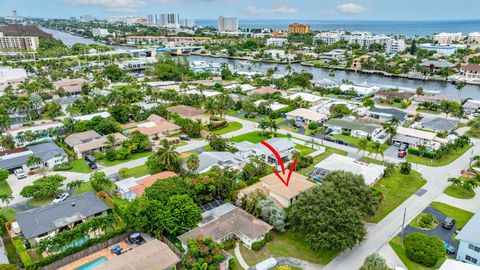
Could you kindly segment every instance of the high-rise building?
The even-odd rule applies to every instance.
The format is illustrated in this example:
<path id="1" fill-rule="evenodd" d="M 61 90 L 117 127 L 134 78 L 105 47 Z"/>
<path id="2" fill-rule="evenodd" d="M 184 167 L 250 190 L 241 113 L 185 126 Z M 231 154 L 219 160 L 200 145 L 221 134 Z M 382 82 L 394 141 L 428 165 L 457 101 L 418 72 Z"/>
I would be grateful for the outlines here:
<path id="1" fill-rule="evenodd" d="M 192 19 L 184 19 L 183 23 L 183 27 L 188 28 L 193 28 L 195 25 L 195 21 Z"/>
<path id="2" fill-rule="evenodd" d="M 39 44 L 39 40 L 37 36 L 4 36 L 4 34 L 0 32 L 0 51 L 14 51 L 19 50 L 34 51 L 38 48 Z"/>
<path id="3" fill-rule="evenodd" d="M 441 45 L 448 45 L 454 43 L 458 43 L 462 41 L 464 37 L 463 38 L 462 33 L 458 32 L 459 33 L 443 33 L 437 34 L 433 36 L 433 41 Z"/>
<path id="4" fill-rule="evenodd" d="M 220 16 L 218 20 L 218 32 L 222 33 L 229 32 L 237 32 L 239 27 L 238 26 L 238 18 L 228 18 L 221 16 Z"/>
<path id="5" fill-rule="evenodd" d="M 84 16 L 80 16 L 80 20 L 83 22 L 90 22 L 94 20 L 92 19 L 94 19 L 92 15 L 82 15 Z"/>
<path id="6" fill-rule="evenodd" d="M 314 38 L 314 42 L 322 42 L 331 45 L 335 43 L 343 40 L 348 42 L 348 44 L 357 44 L 363 49 L 369 49 L 371 44 L 380 44 L 384 45 L 385 51 L 387 53 L 395 53 L 400 52 L 406 49 L 405 39 L 397 38 L 385 35 L 377 35 L 367 32 L 355 32 L 347 34 L 345 31 L 333 31 L 331 32 L 324 32 L 317 34 Z"/>
<path id="7" fill-rule="evenodd" d="M 471 44 L 480 44 L 480 32 L 473 32 L 468 35 L 468 43 Z"/>
<path id="8" fill-rule="evenodd" d="M 160 18 L 159 22 L 156 22 L 162 27 L 169 28 L 173 28 L 175 29 L 180 28 L 180 23 L 179 14 L 170 13 L 168 14 L 160 14 Z"/>
<path id="9" fill-rule="evenodd" d="M 155 14 L 148 14 L 147 17 L 147 24 L 150 25 L 156 25 L 157 23 L 157 15 Z"/>
<path id="10" fill-rule="evenodd" d="M 289 25 L 289 34 L 300 33 L 302 34 L 310 32 L 310 25 L 304 24 L 294 23 Z"/>

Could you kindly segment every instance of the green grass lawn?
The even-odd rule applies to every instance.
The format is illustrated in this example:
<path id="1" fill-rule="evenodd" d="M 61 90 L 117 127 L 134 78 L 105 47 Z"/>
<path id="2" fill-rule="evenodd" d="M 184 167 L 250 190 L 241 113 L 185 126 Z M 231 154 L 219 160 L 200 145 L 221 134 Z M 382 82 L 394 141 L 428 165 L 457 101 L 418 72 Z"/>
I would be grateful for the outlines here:
<path id="1" fill-rule="evenodd" d="M 4 194 L 11 195 L 13 193 L 7 181 L 5 180 L 6 181 L 1 181 L 0 184 L 0 194 Z"/>
<path id="2" fill-rule="evenodd" d="M 411 227 L 422 230 L 424 230 L 427 228 L 423 228 L 418 225 L 418 221 L 422 218 L 428 215 L 428 214 L 422 212 L 413 219 L 409 224 Z M 436 225 L 437 227 L 439 223 L 437 219 L 435 218 L 436 222 L 435 220 L 434 226 L 427 230 L 430 230 L 436 228 Z"/>
<path id="3" fill-rule="evenodd" d="M 88 166 L 87 162 L 83 159 L 77 159 L 69 162 L 73 165 L 73 168 L 70 170 L 68 170 L 72 172 L 83 173 L 89 173 L 91 172 L 91 168 Z"/>
<path id="4" fill-rule="evenodd" d="M 357 147 L 358 147 L 360 139 L 354 137 L 341 134 L 336 134 L 331 136 L 335 139 L 341 139 L 348 143 Z M 370 150 L 373 154 L 373 150 L 372 145 L 373 145 L 373 141 L 368 141 L 367 146 L 367 150 Z M 381 148 L 380 150 L 382 153 L 388 149 L 388 145 L 384 144 L 381 144 Z"/>
<path id="5" fill-rule="evenodd" d="M 309 166 L 298 171 L 299 173 L 305 175 L 311 171 L 314 167 L 317 164 L 325 159 L 331 155 L 335 153 L 340 155 L 347 156 L 348 153 L 345 151 L 334 148 L 329 147 L 325 146 L 322 147 L 325 147 L 325 152 L 321 154 L 314 157 L 313 159 L 313 163 Z"/>
<path id="6" fill-rule="evenodd" d="M 396 208 L 413 194 L 427 182 L 421 177 L 420 173 L 413 171 L 408 175 L 401 174 L 399 169 L 397 168 L 394 175 L 387 177 L 383 177 L 373 186 L 383 192 L 383 198 L 381 202 L 380 206 L 376 214 L 367 221 L 377 223 L 383 219 L 387 215 Z"/>
<path id="7" fill-rule="evenodd" d="M 241 123 L 237 122 L 229 122 L 229 123 L 221 128 L 211 131 L 208 132 L 213 133 L 220 135 L 226 134 L 240 129 L 244 126 Z"/>
<path id="8" fill-rule="evenodd" d="M 118 165 L 127 162 L 131 160 L 135 160 L 140 158 L 147 157 L 153 154 L 153 152 L 149 151 L 151 152 L 136 153 L 131 155 L 130 159 L 123 160 L 119 160 L 109 161 L 106 159 L 99 160 L 98 162 L 103 165 L 108 167 Z"/>
<path id="9" fill-rule="evenodd" d="M 250 121 L 255 122 L 257 122 L 261 119 L 257 116 L 253 117 L 254 118 L 248 118 L 244 116 L 246 115 L 242 115 L 240 116 L 239 117 L 239 118 Z"/>
<path id="10" fill-rule="evenodd" d="M 440 259 L 434 267 L 430 268 L 417 263 L 413 262 L 407 257 L 405 248 L 403 245 L 401 238 L 397 236 L 395 236 L 389 243 L 392 248 L 405 265 L 406 266 L 408 270 L 421 270 L 438 269 L 443 263 L 446 259 L 446 255 L 443 259 Z"/>
<path id="11" fill-rule="evenodd" d="M 93 189 L 91 185 L 91 182 L 83 182 L 80 186 L 80 187 L 75 190 L 74 195 L 77 195 L 82 194 L 88 191 L 93 191 Z"/>
<path id="12" fill-rule="evenodd" d="M 315 151 L 315 149 L 308 147 L 303 145 L 297 144 L 295 147 L 296 150 L 300 152 L 301 155 L 307 155 Z"/>
<path id="13" fill-rule="evenodd" d="M 460 149 L 453 151 L 449 154 L 444 156 L 436 161 L 432 161 L 431 159 L 414 155 L 410 154 L 406 156 L 406 160 L 410 162 L 435 167 L 448 165 L 454 161 L 459 157 L 469 150 L 472 146 L 473 145 L 468 145 Z"/>
<path id="14" fill-rule="evenodd" d="M 15 214 L 16 216 L 17 211 L 11 208 L 5 208 L 5 207 L 1 209 L 0 212 L 6 219 L 8 221 L 13 221 L 14 219 Z"/>
<path id="15" fill-rule="evenodd" d="M 467 190 L 464 188 L 460 186 L 451 185 L 442 192 L 449 196 L 460 199 L 470 199 L 474 197 L 475 195 L 475 191 L 473 190 Z"/>
<path id="16" fill-rule="evenodd" d="M 188 143 L 184 141 L 182 141 L 177 144 L 175 144 L 175 148 L 178 148 L 183 146 L 188 145 Z"/>
<path id="17" fill-rule="evenodd" d="M 252 266 L 259 262 L 272 256 L 277 257 L 292 257 L 308 261 L 310 262 L 324 265 L 334 259 L 339 252 L 335 251 L 321 250 L 315 251 L 310 248 L 303 235 L 289 231 L 283 233 L 273 232 L 273 240 L 265 245 L 260 251 L 253 251 L 241 245 L 241 252 L 243 257 L 249 266 Z"/>
<path id="18" fill-rule="evenodd" d="M 269 138 L 262 136 L 261 137 L 262 132 L 256 131 L 252 132 L 251 132 L 234 137 L 229 139 L 230 142 L 237 142 L 248 141 L 252 143 L 258 143 L 264 140 L 268 140 Z M 277 133 L 275 137 L 282 138 L 286 137 L 286 135 L 281 134 Z"/>
<path id="19" fill-rule="evenodd" d="M 432 201 L 431 206 L 444 214 L 450 217 L 453 217 L 456 221 L 456 223 L 457 229 L 461 229 L 468 221 L 472 217 L 474 213 L 458 208 L 439 202 L 433 202 Z"/>
<path id="20" fill-rule="evenodd" d="M 127 170 L 126 175 L 124 178 L 125 179 L 131 177 L 137 178 L 148 175 L 150 174 L 147 166 L 145 164 L 136 167 L 130 168 Z"/>

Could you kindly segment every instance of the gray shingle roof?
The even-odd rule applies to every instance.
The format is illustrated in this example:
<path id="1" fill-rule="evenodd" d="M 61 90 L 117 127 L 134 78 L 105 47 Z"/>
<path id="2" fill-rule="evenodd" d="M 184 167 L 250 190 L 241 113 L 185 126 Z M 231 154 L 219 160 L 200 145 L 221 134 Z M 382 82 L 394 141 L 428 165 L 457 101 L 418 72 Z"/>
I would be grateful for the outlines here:
<path id="1" fill-rule="evenodd" d="M 11 169 L 15 168 L 20 167 L 26 163 L 27 159 L 31 156 L 35 156 L 40 157 L 42 161 L 46 161 L 56 156 L 65 156 L 67 155 L 64 150 L 53 142 L 49 142 L 47 143 L 39 144 L 27 147 L 28 151 L 18 153 L 4 156 L 0 157 L 0 168 L 7 169 Z"/>
<path id="2" fill-rule="evenodd" d="M 100 198 L 90 191 L 79 196 L 71 197 L 64 201 L 56 204 L 52 204 L 41 207 L 35 208 L 31 210 L 17 214 L 15 217 L 18 224 L 25 238 L 29 239 L 56 229 L 102 212 L 108 210 L 109 208 Z"/>
<path id="3" fill-rule="evenodd" d="M 370 111 L 379 113 L 383 113 L 390 114 L 395 117 L 400 121 L 402 122 L 406 119 L 407 113 L 404 112 L 400 110 L 391 108 L 379 108 L 375 107 L 371 109 L 370 110 Z"/>
<path id="4" fill-rule="evenodd" d="M 326 124 L 328 126 L 334 126 L 346 129 L 355 130 L 360 130 L 369 133 L 371 133 L 382 126 L 374 124 L 369 124 L 361 121 L 355 120 L 354 121 L 343 119 L 334 118 L 329 120 Z"/>
<path id="5" fill-rule="evenodd" d="M 199 154 L 199 158 L 200 162 L 198 169 L 195 171 L 200 172 L 210 167 L 215 165 L 219 165 L 223 163 L 231 161 L 233 163 L 240 163 L 243 159 L 239 156 L 229 152 L 203 152 Z"/>
<path id="6" fill-rule="evenodd" d="M 448 131 L 448 132 L 452 130 L 456 127 L 456 124 L 452 121 L 447 119 L 436 117 L 432 117 L 434 118 L 425 118 L 421 120 L 421 123 L 423 128 L 435 131 Z"/>
<path id="7" fill-rule="evenodd" d="M 468 222 L 462 229 L 460 232 L 456 237 L 457 240 L 465 241 L 477 244 L 480 244 L 480 236 L 479 232 L 480 224 L 480 212 L 477 212 Z"/>

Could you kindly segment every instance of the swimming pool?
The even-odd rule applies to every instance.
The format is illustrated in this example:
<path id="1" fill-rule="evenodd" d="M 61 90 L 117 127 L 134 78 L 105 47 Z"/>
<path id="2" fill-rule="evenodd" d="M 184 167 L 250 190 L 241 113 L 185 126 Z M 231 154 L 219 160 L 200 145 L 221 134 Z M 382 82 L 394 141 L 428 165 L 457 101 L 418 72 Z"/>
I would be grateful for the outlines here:
<path id="1" fill-rule="evenodd" d="M 98 265 L 102 263 L 107 261 L 108 259 L 105 257 L 100 257 L 96 259 L 81 266 L 77 268 L 74 269 L 77 270 L 87 270 L 93 268 L 93 267 Z"/>

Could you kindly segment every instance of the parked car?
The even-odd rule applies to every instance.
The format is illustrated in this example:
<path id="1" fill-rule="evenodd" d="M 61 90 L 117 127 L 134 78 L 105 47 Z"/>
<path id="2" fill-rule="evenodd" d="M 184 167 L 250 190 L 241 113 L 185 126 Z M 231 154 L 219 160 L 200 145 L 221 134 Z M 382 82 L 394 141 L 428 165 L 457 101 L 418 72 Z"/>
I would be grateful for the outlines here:
<path id="1" fill-rule="evenodd" d="M 27 176 L 23 169 L 19 168 L 19 169 L 14 170 L 14 173 L 18 179 L 26 178 Z"/>
<path id="2" fill-rule="evenodd" d="M 94 157 L 91 155 L 85 155 L 84 159 L 88 162 L 91 163 L 95 163 L 96 161 L 95 157 Z"/>
<path id="3" fill-rule="evenodd" d="M 92 162 L 88 162 L 88 166 L 92 169 L 94 170 L 98 168 L 96 164 L 97 163 Z"/>
<path id="4" fill-rule="evenodd" d="M 452 229 L 455 224 L 455 219 L 450 217 L 446 217 L 442 224 L 442 227 L 449 230 Z"/>
<path id="5" fill-rule="evenodd" d="M 189 141 L 190 139 L 188 135 L 181 135 L 179 136 L 180 140 L 182 140 Z"/>
<path id="6" fill-rule="evenodd" d="M 333 138 L 329 136 L 325 136 L 324 139 L 324 140 L 332 142 L 335 142 L 335 138 L 334 140 Z"/>
<path id="7" fill-rule="evenodd" d="M 53 199 L 52 203 L 55 204 L 65 201 L 69 196 L 70 195 L 66 192 L 65 192 L 63 193 L 62 193 L 56 196 L 54 200 Z"/>
<path id="8" fill-rule="evenodd" d="M 331 128 L 327 128 L 326 130 L 326 134 L 329 134 L 333 132 L 334 130 Z"/>
<path id="9" fill-rule="evenodd" d="M 405 151 L 399 151 L 397 156 L 400 158 L 404 158 L 407 154 L 407 152 Z"/>
<path id="10" fill-rule="evenodd" d="M 456 252 L 456 248 L 454 246 L 450 245 L 446 242 L 442 242 L 444 243 L 445 250 L 446 248 L 446 253 L 449 254 L 455 254 Z"/>
<path id="11" fill-rule="evenodd" d="M 397 141 L 396 142 L 395 141 L 393 145 L 396 147 L 400 147 L 401 143 Z"/>
<path id="12" fill-rule="evenodd" d="M 408 149 L 408 145 L 404 143 L 402 143 L 399 148 L 399 151 L 404 151 Z"/>
<path id="13" fill-rule="evenodd" d="M 348 143 L 341 139 L 337 139 L 335 142 L 338 144 L 343 145 L 348 145 Z"/>

